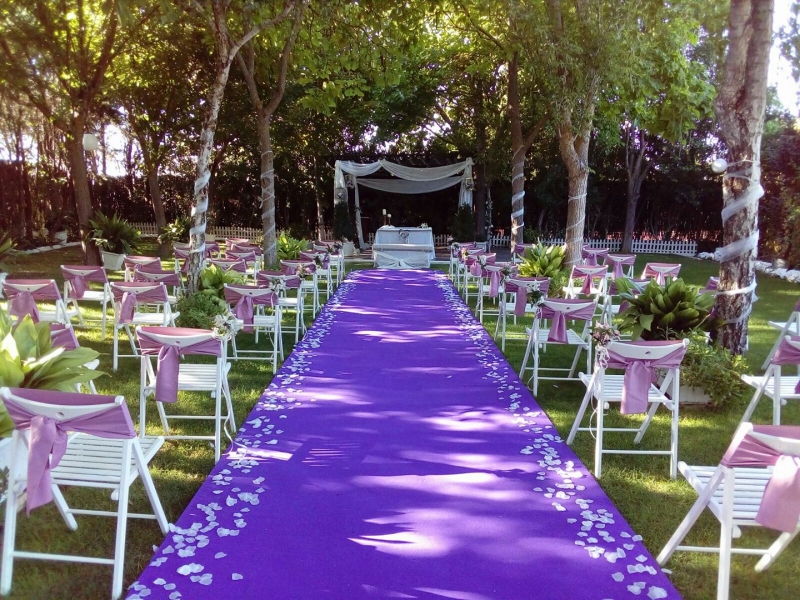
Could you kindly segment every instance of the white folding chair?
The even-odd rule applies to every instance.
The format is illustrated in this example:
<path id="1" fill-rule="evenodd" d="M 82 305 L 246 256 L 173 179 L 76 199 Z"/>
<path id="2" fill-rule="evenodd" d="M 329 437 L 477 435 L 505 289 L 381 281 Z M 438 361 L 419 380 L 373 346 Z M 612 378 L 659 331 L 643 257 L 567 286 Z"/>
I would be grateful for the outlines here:
<path id="1" fill-rule="evenodd" d="M 499 295 L 499 315 L 495 333 L 495 339 L 500 333 L 501 341 L 501 350 L 504 350 L 507 337 L 507 321 L 510 314 L 513 318 L 516 325 L 517 317 L 522 317 L 527 314 L 534 315 L 539 306 L 528 302 L 528 294 L 535 291 L 541 292 L 545 298 L 549 289 L 549 277 L 522 277 L 514 273 L 502 285 Z"/>
<path id="2" fill-rule="evenodd" d="M 62 297 L 55 280 L 49 279 L 5 279 L 2 283 L 3 290 L 8 302 L 8 314 L 19 319 L 29 313 L 34 321 L 55 322 L 66 324 L 70 324 L 73 318 L 80 319 L 80 313 L 77 307 L 68 308 Z M 42 301 L 46 306 L 38 305 Z"/>
<path id="3" fill-rule="evenodd" d="M 598 349 L 594 372 L 590 375 L 581 374 L 580 378 L 587 388 L 566 443 L 572 444 L 578 431 L 589 431 L 595 438 L 595 476 L 599 478 L 602 473 L 603 454 L 645 454 L 670 456 L 670 476 L 675 479 L 677 473 L 680 364 L 688 346 L 688 340 L 675 341 L 611 341 L 605 349 Z M 640 443 L 656 412 L 661 405 L 671 412 L 670 445 L 667 450 L 648 450 L 610 449 L 604 446 L 605 434 L 609 432 L 635 432 L 634 444 Z M 619 403 L 621 414 L 645 414 L 644 419 L 639 427 L 608 427 L 605 423 L 605 410 L 613 403 Z M 653 383 L 656 368 L 666 371 L 665 379 L 658 387 Z M 589 426 L 581 426 L 588 408 L 595 400 L 597 404 L 589 418 Z M 626 370 L 624 375 L 611 375 L 605 371 L 609 368 Z M 592 417 L 596 417 L 596 426 L 591 425 Z"/>
<path id="4" fill-rule="evenodd" d="M 563 288 L 566 298 L 590 297 L 594 299 L 602 306 L 602 301 L 607 289 L 607 281 L 608 265 L 573 265 L 568 284 Z"/>
<path id="5" fill-rule="evenodd" d="M 587 355 L 587 372 L 590 371 L 592 350 L 590 334 L 590 328 L 597 306 L 597 300 L 567 299 L 544 299 L 534 318 L 533 326 L 526 329 L 528 340 L 519 375 L 525 381 L 525 371 L 531 371 L 532 389 L 535 395 L 538 391 L 538 381 L 543 380 L 574 380 L 578 378 L 576 370 L 581 351 L 585 351 Z M 540 355 L 545 345 L 553 343 L 575 346 L 576 350 L 570 368 L 544 367 L 540 366 Z M 567 319 L 583 323 L 580 333 L 566 326 Z M 532 359 L 532 365 L 527 367 L 528 359 Z M 541 372 L 554 373 L 554 375 L 542 375 Z M 556 374 L 566 372 L 566 377 Z"/>
<path id="6" fill-rule="evenodd" d="M 731 445 L 718 466 L 689 466 L 681 460 L 679 470 L 698 494 L 698 498 L 656 559 L 663 566 L 675 551 L 687 551 L 719 553 L 717 600 L 725 600 L 729 597 L 731 562 L 732 554 L 761 556 L 755 567 L 756 572 L 765 571 L 800 532 L 800 477 L 797 472 L 800 461 L 800 426 L 759 426 L 744 422 L 738 428 Z M 720 521 L 720 547 L 680 545 L 706 507 Z M 781 532 L 775 541 L 766 548 L 733 548 L 733 540 L 741 537 L 745 527 L 764 527 Z"/>
<path id="7" fill-rule="evenodd" d="M 168 294 L 165 285 L 160 282 L 153 283 L 147 282 L 112 282 L 110 285 L 114 301 L 115 314 L 113 332 L 113 370 L 117 370 L 119 358 L 130 358 L 139 356 L 132 328 L 139 325 L 174 326 L 178 313 L 172 311 Z M 127 332 L 132 354 L 121 354 L 119 350 L 119 333 L 123 329 Z"/>
<path id="8" fill-rule="evenodd" d="M 615 279 L 621 277 L 633 278 L 634 274 L 633 273 L 635 264 L 636 256 L 632 254 L 608 253 L 604 258 L 604 264 L 609 265 L 611 268 L 612 278 Z"/>
<path id="9" fill-rule="evenodd" d="M 124 266 L 124 281 L 134 281 L 134 273 L 137 269 L 148 270 L 162 270 L 162 265 L 159 257 L 126 255 L 123 262 Z"/>
<path id="10" fill-rule="evenodd" d="M 280 271 L 269 271 L 263 270 L 259 272 L 256 284 L 265 287 L 274 287 L 278 289 L 279 295 L 279 302 L 282 318 L 286 311 L 294 312 L 295 318 L 295 343 L 297 343 L 302 335 L 306 330 L 303 314 L 304 314 L 303 295 L 300 291 L 301 279 L 294 275 L 288 275 Z M 287 292 L 291 289 L 296 290 L 296 296 L 290 296 Z M 283 348 L 283 343 L 281 339 L 281 348 Z"/>
<path id="11" fill-rule="evenodd" d="M 167 286 L 172 288 L 172 294 L 168 294 L 168 299 L 171 304 L 176 304 L 179 296 L 183 291 L 183 280 L 181 274 L 175 271 L 159 269 L 144 269 L 138 268 L 134 270 L 133 281 L 155 283 L 160 282 Z"/>
<path id="12" fill-rule="evenodd" d="M 85 326 L 87 322 L 93 322 L 81 312 L 79 302 L 99 302 L 101 306 L 101 316 L 99 320 L 102 332 L 101 339 L 105 340 L 108 307 L 112 304 L 112 296 L 105 268 L 97 266 L 61 265 L 61 272 L 64 279 L 64 299 L 67 306 L 72 305 L 77 312 L 80 325 Z M 89 289 L 92 283 L 100 284 L 101 289 Z"/>
<path id="13" fill-rule="evenodd" d="M 471 269 L 471 277 L 474 281 L 477 289 L 476 304 L 475 311 L 480 322 L 483 323 L 484 303 L 484 298 L 490 294 L 491 290 L 490 286 L 491 271 L 487 268 L 495 263 L 496 259 L 496 254 L 492 253 L 478 255 Z"/>
<path id="14" fill-rule="evenodd" d="M 323 252 L 300 251 L 300 258 L 309 261 L 315 261 L 317 272 L 318 282 L 322 284 L 322 288 L 325 294 L 325 300 L 329 299 L 333 291 L 334 283 L 331 258 L 327 251 Z"/>
<path id="15" fill-rule="evenodd" d="M 761 368 L 766 370 L 770 363 L 772 357 L 780 345 L 783 338 L 787 335 L 800 336 L 800 301 L 798 301 L 789 317 L 787 321 L 783 322 L 772 321 L 768 321 L 769 326 L 780 331 L 777 339 L 766 358 Z"/>
<path id="16" fill-rule="evenodd" d="M 740 422 L 744 423 L 750 420 L 760 400 L 764 396 L 773 400 L 773 425 L 780 425 L 781 415 L 781 406 L 785 405 L 788 400 L 800 400 L 800 378 L 797 374 L 787 375 L 783 373 L 782 366 L 793 365 L 800 367 L 800 336 L 786 335 L 781 339 L 776 351 L 772 356 L 766 371 L 763 375 L 742 375 L 742 381 L 755 388 L 755 392 Z"/>
<path id="17" fill-rule="evenodd" d="M 582 248 L 582 260 L 584 265 L 593 266 L 598 266 L 598 259 L 605 259 L 609 253 L 609 248 L 592 248 L 585 244 Z"/>
<path id="18" fill-rule="evenodd" d="M 242 324 L 244 333 L 254 332 L 257 349 L 238 349 L 236 337 L 232 338 L 233 359 L 272 360 L 273 373 L 277 372 L 278 359 L 283 360 L 283 351 L 281 327 L 281 312 L 279 292 L 278 287 L 266 286 L 256 286 L 232 284 L 224 284 L 225 298 L 228 304 L 232 306 L 233 313 Z M 259 344 L 259 335 L 265 336 L 269 349 L 263 349 Z"/>
<path id="19" fill-rule="evenodd" d="M 496 255 L 492 253 L 487 253 L 481 250 L 476 252 L 470 252 L 468 257 L 465 261 L 465 268 L 463 273 L 464 289 L 464 297 L 465 303 L 469 304 L 470 297 L 474 295 L 476 302 L 476 311 L 478 300 L 480 297 L 482 288 L 486 274 L 483 265 L 495 263 Z M 474 285 L 474 292 L 472 291 Z"/>
<path id="20" fill-rule="evenodd" d="M 226 258 L 229 259 L 244 261 L 246 267 L 245 274 L 254 282 L 258 273 L 261 268 L 262 262 L 262 253 L 260 248 L 254 250 L 250 247 L 238 246 L 235 245 L 233 249 L 226 250 Z"/>
<path id="21" fill-rule="evenodd" d="M 651 262 L 646 264 L 642 274 L 641 279 L 655 279 L 659 285 L 664 285 L 667 277 L 674 278 L 678 278 L 681 267 L 680 263 L 661 263 Z"/>
<path id="22" fill-rule="evenodd" d="M 181 439 L 210 440 L 214 442 L 215 462 L 219 461 L 221 450 L 221 439 L 223 428 L 228 424 L 230 436 L 236 431 L 231 395 L 227 375 L 231 365 L 227 360 L 226 342 L 218 337 L 210 330 L 168 327 L 145 327 L 135 329 L 141 351 L 140 386 L 140 436 L 144 437 L 146 418 L 146 399 L 153 394 L 164 431 L 163 439 Z M 214 402 L 214 414 L 166 414 L 164 403 L 174 404 L 178 399 L 178 391 L 209 392 Z M 171 434 L 170 422 L 175 420 L 194 421 L 214 421 L 214 434 Z M 200 363 L 181 360 L 187 356 L 209 356 L 217 358 L 213 363 L 206 362 Z M 224 397 L 227 414 L 222 415 L 222 403 Z M 154 359 L 158 360 L 154 369 Z"/>
<path id="23" fill-rule="evenodd" d="M 163 438 L 138 439 L 124 397 L 69 393 L 47 390 L 0 388 L 0 395 L 15 425 L 12 440 L 11 467 L 9 471 L 0 579 L 0 594 L 7 595 L 11 590 L 14 561 L 19 558 L 113 565 L 111 598 L 118 598 L 122 595 L 127 524 L 128 518 L 155 519 L 165 536 L 169 526 L 148 468 L 148 463 L 163 443 Z M 117 518 L 114 558 L 33 552 L 16 548 L 16 535 L 20 497 L 25 491 L 28 512 L 53 500 L 69 528 L 74 531 L 79 527 L 74 515 L 112 516 Z M 117 507 L 115 511 L 79 509 L 69 507 L 61 491 L 61 486 L 70 486 L 111 489 Z M 142 480 L 154 514 L 129 513 L 130 485 L 138 478 Z M 27 431 L 31 433 L 27 469 L 18 469 L 16 463 L 23 459 Z M 60 448 L 62 443 L 67 446 L 63 456 Z"/>
<path id="24" fill-rule="evenodd" d="M 298 290 L 298 296 L 304 296 L 302 303 L 302 311 L 308 309 L 311 313 L 312 318 L 316 316 L 320 308 L 318 280 L 318 272 L 317 267 L 314 261 L 298 260 L 281 260 L 280 264 L 284 274 L 289 275 L 296 275 L 301 267 L 308 273 L 305 277 L 301 278 Z M 311 301 L 309 302 L 307 296 L 311 296 Z"/>

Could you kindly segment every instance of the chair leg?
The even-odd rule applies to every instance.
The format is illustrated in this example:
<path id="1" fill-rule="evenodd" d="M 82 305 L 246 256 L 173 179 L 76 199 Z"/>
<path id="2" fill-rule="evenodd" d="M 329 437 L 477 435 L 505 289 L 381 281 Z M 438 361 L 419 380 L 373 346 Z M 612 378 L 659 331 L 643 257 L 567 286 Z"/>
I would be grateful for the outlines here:
<path id="1" fill-rule="evenodd" d="M 760 559 L 755 568 L 756 572 L 762 572 L 770 566 L 774 560 L 793 540 L 797 535 L 800 530 L 796 528 L 794 532 L 790 533 L 783 532 L 767 550 L 767 553 Z"/>
<path id="2" fill-rule="evenodd" d="M 600 478 L 602 473 L 603 439 L 604 404 L 602 400 L 598 400 L 597 421 L 596 439 L 595 448 L 595 467 L 594 471 L 596 479 Z"/>
<path id="3" fill-rule="evenodd" d="M 113 576 L 112 581 L 112 598 L 118 598 L 122 595 L 124 570 L 125 548 L 130 482 L 128 473 L 130 468 L 132 441 L 126 441 L 123 446 L 121 466 L 121 483 L 119 490 L 115 547 Z"/>
<path id="4" fill-rule="evenodd" d="M 717 600 L 727 600 L 729 596 L 730 575 L 732 544 L 733 512 L 733 506 L 735 482 L 735 477 L 732 469 L 728 469 L 723 494 L 723 505 L 721 523 L 719 564 L 717 590 Z"/>
<path id="5" fill-rule="evenodd" d="M 567 440 L 567 444 L 570 445 L 574 442 L 576 435 L 585 415 L 586 410 L 593 396 L 594 382 L 594 378 L 592 378 L 588 385 L 572 427 Z"/>
<path id="6" fill-rule="evenodd" d="M 169 525 L 161 503 L 154 485 L 150 471 L 142 452 L 141 447 L 138 443 L 133 445 L 133 455 L 136 467 L 143 484 L 155 516 L 161 530 L 164 534 L 168 533 Z"/>
<path id="7" fill-rule="evenodd" d="M 68 505 L 61 491 L 57 485 L 53 484 L 52 483 L 51 488 L 55 504 L 66 524 L 70 530 L 74 531 L 78 529 L 78 524 L 74 517 L 71 513 Z"/>
<path id="8" fill-rule="evenodd" d="M 113 332 L 113 348 L 112 368 L 115 372 L 118 367 L 118 336 L 119 330 L 115 322 Z"/>
<path id="9" fill-rule="evenodd" d="M 13 554 L 15 546 L 15 540 L 19 499 L 16 492 L 17 482 L 17 464 L 23 442 L 19 431 L 14 431 L 12 435 L 12 442 L 9 472 L 7 478 L 6 507 L 3 537 L 2 558 L 0 562 L 0 595 L 8 595 L 11 589 L 13 568 Z"/>

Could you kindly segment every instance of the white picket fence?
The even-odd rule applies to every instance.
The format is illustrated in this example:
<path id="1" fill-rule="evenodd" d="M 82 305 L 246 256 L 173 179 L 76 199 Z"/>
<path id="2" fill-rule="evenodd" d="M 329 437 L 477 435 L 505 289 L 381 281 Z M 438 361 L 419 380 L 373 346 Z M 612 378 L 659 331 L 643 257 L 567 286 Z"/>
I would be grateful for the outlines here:
<path id="1" fill-rule="evenodd" d="M 645 239 L 641 240 L 633 239 L 632 244 L 632 253 L 671 254 L 685 256 L 695 256 L 697 252 L 697 242 L 681 240 L 671 241 Z M 594 248 L 607 248 L 613 252 L 620 251 L 622 240 L 618 238 L 610 239 L 584 239 L 584 244 Z M 510 247 L 510 236 L 492 236 L 492 247 Z M 562 245 L 566 242 L 564 238 L 541 238 L 542 243 L 546 245 Z"/>
<path id="2" fill-rule="evenodd" d="M 246 238 L 255 243 L 261 243 L 262 235 L 262 230 L 257 228 L 239 227 L 219 227 L 214 225 L 207 227 L 206 235 L 214 236 L 219 240 L 223 240 L 227 238 Z M 131 223 L 131 225 L 137 228 L 144 237 L 156 237 L 158 234 L 157 226 L 153 223 Z M 324 227 L 323 232 L 322 239 L 332 239 L 332 230 Z"/>

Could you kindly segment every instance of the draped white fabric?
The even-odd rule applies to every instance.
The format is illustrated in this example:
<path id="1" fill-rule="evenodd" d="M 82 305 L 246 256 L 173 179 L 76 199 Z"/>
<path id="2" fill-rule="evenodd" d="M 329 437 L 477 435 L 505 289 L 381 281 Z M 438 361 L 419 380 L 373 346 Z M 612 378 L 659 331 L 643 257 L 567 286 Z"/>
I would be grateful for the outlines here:
<path id="1" fill-rule="evenodd" d="M 388 192 L 408 194 L 423 193 L 442 190 L 460 182 L 459 205 L 472 206 L 472 191 L 465 182 L 473 180 L 472 168 L 473 162 L 471 157 L 462 162 L 444 166 L 427 168 L 407 167 L 381 159 L 375 162 L 363 164 L 350 161 L 336 161 L 334 181 L 334 203 L 345 201 L 347 184 L 345 174 L 351 175 L 355 189 L 356 224 L 360 246 L 365 247 L 361 225 L 359 185 Z M 358 179 L 376 172 L 382 168 L 400 179 L 382 180 L 374 180 Z M 460 173 L 460 177 L 455 176 Z"/>

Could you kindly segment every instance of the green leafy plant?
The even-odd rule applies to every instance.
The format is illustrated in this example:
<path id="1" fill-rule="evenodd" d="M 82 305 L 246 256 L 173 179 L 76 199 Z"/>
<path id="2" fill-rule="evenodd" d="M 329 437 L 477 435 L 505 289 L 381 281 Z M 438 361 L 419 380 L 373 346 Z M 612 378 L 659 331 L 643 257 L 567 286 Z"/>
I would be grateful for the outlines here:
<path id="1" fill-rule="evenodd" d="M 681 365 L 681 384 L 686 386 L 700 388 L 708 395 L 713 406 L 720 407 L 727 405 L 737 400 L 752 389 L 742 381 L 741 377 L 747 370 L 747 364 L 742 356 L 732 355 L 729 351 L 717 344 L 709 344 L 704 333 L 696 333 L 691 336 L 690 343 Z"/>
<path id="2" fill-rule="evenodd" d="M 172 243 L 179 242 L 188 242 L 191 225 L 191 221 L 189 217 L 179 217 L 162 229 L 158 237 L 158 242 L 163 243 L 168 242 Z"/>
<path id="3" fill-rule="evenodd" d="M 299 258 L 300 252 L 306 250 L 308 246 L 308 241 L 304 239 L 300 239 L 292 237 L 285 231 L 280 233 L 277 239 L 277 246 L 278 258 L 281 260 L 294 260 Z"/>
<path id="4" fill-rule="evenodd" d="M 245 282 L 244 275 L 233 270 L 224 270 L 216 265 L 211 265 L 201 271 L 198 288 L 199 292 L 215 301 L 219 305 L 227 309 L 227 304 L 224 297 L 224 284 L 241 284 Z"/>
<path id="5" fill-rule="evenodd" d="M 100 355 L 95 350 L 80 347 L 73 350 L 67 350 L 62 347 L 52 348 L 49 322 L 34 323 L 29 315 L 25 316 L 16 326 L 12 326 L 11 320 L 4 310 L 0 309 L 0 386 L 73 391 L 75 384 L 89 382 L 105 373 L 88 368 L 84 365 L 94 360 Z M 0 437 L 7 437 L 14 427 L 4 406 L 0 411 Z"/>
<path id="6" fill-rule="evenodd" d="M 181 313 L 176 320 L 176 324 L 180 327 L 208 329 L 213 329 L 216 315 L 225 315 L 228 311 L 228 307 L 226 303 L 220 303 L 218 297 L 202 292 L 198 292 L 191 295 L 180 298 L 177 304 L 177 310 Z"/>
<path id="7" fill-rule="evenodd" d="M 686 284 L 680 277 L 661 286 L 654 279 L 638 294 L 627 291 L 620 293 L 620 298 L 630 305 L 619 314 L 622 319 L 620 330 L 631 334 L 632 339 L 657 340 L 683 339 L 696 331 L 710 332 L 719 328 L 722 322 L 711 314 L 715 298 L 709 294 L 700 294 L 698 286 Z M 625 288 L 624 278 L 618 278 L 617 285 Z"/>
<path id="8" fill-rule="evenodd" d="M 6 262 L 10 256 L 15 244 L 8 233 L 3 233 L 0 237 L 0 271 L 8 271 L 9 267 Z"/>
<path id="9" fill-rule="evenodd" d="M 475 225 L 472 207 L 465 205 L 460 205 L 453 219 L 450 224 L 450 234 L 454 241 L 459 242 L 469 242 L 475 240 Z"/>
<path id="10" fill-rule="evenodd" d="M 120 254 L 129 254 L 137 251 L 141 241 L 140 232 L 126 221 L 120 218 L 115 214 L 110 218 L 98 211 L 90 222 L 92 229 L 87 237 L 101 249 L 108 252 Z"/>
<path id="11" fill-rule="evenodd" d="M 334 203 L 333 228 L 333 235 L 335 239 L 342 241 L 351 241 L 355 239 L 355 228 L 352 221 L 349 210 L 348 203 L 344 201 Z"/>
<path id="12" fill-rule="evenodd" d="M 525 227 L 523 230 L 523 243 L 530 244 L 539 242 L 539 241 L 544 234 L 541 230 L 531 227 Z"/>
<path id="13" fill-rule="evenodd" d="M 523 260 L 519 267 L 519 275 L 525 277 L 548 277 L 550 281 L 548 291 L 548 297 L 554 297 L 564 296 L 563 287 L 567 284 L 568 273 L 564 265 L 566 253 L 565 246 L 544 246 L 540 241 L 538 244 L 526 250 L 523 256 Z"/>

